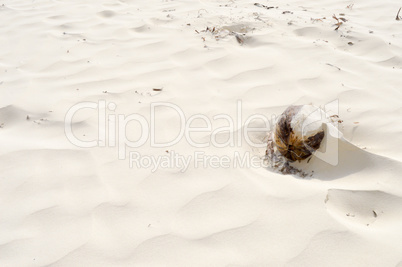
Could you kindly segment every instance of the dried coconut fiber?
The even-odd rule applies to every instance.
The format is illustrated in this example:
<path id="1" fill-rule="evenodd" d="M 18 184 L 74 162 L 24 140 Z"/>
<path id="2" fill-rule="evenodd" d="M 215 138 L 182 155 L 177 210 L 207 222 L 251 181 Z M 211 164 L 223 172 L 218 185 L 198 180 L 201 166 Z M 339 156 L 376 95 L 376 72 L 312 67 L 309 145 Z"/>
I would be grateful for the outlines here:
<path id="1" fill-rule="evenodd" d="M 323 110 L 312 105 L 299 105 L 297 106 L 290 106 L 284 111 L 277 121 L 273 133 L 273 140 L 276 147 L 283 156 L 290 161 L 301 161 L 311 156 L 320 146 L 325 134 L 324 131 L 323 124 L 330 121 L 328 117 Z"/>
<path id="2" fill-rule="evenodd" d="M 301 170 L 289 164 L 296 161 L 300 162 L 310 157 L 314 152 L 320 148 L 321 142 L 325 139 L 326 129 L 332 123 L 331 119 L 324 110 L 312 105 L 300 105 L 298 106 L 291 106 L 286 109 L 276 121 L 273 130 L 269 135 L 266 153 L 266 164 L 274 170 L 284 174 L 294 174 L 303 177 L 309 175 Z"/>

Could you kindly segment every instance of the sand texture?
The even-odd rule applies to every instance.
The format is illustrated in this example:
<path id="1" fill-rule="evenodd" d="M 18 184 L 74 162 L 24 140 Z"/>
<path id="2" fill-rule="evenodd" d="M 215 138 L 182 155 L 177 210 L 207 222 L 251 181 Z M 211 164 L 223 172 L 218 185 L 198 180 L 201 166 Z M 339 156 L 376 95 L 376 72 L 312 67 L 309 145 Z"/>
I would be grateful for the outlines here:
<path id="1" fill-rule="evenodd" d="M 0 210 L 0 266 L 343 266 L 402 266 L 402 20 L 396 20 L 396 14 L 401 5 L 401 1 L 345 1 L 151 0 L 61 0 L 5 0 L 0 3 Z M 263 160 L 266 148 L 251 146 L 238 136 L 247 117 L 253 114 L 280 115 L 288 106 L 312 104 L 322 106 L 336 101 L 341 136 L 337 140 L 337 165 L 316 157 L 299 166 L 308 174 L 305 178 L 273 172 L 270 168 L 195 166 L 193 160 L 185 170 L 180 166 L 154 169 L 135 165 L 130 168 L 129 152 L 151 157 L 180 155 L 190 157 L 197 153 L 235 158 L 236 153 L 251 155 Z M 137 148 L 127 147 L 123 154 L 110 138 L 112 132 L 98 132 L 99 115 L 96 109 L 86 108 L 76 113 L 72 121 L 73 135 L 84 141 L 100 140 L 95 147 L 78 147 L 67 139 L 65 129 L 66 113 L 78 102 L 106 103 L 107 124 L 122 115 L 139 114 L 149 121 L 151 103 L 168 102 L 180 107 L 187 118 L 197 113 L 210 118 L 221 113 L 236 119 L 240 100 L 242 119 L 234 121 L 237 130 L 213 134 L 213 130 L 226 125 L 225 120 L 214 120 L 211 131 L 192 133 L 193 141 L 209 143 L 204 148 L 197 148 L 184 139 L 168 147 L 154 147 L 149 140 Z M 166 142 L 178 135 L 180 119 L 174 110 L 162 106 L 157 112 L 155 133 L 157 142 Z M 141 134 L 139 122 L 132 122 L 115 134 L 124 132 L 129 140 L 137 140 Z M 234 134 L 234 144 L 218 147 L 210 144 L 211 136 L 223 143 Z M 256 133 L 250 137 L 262 144 L 267 140 L 267 133 Z M 118 159 L 121 152 L 127 159 Z"/>

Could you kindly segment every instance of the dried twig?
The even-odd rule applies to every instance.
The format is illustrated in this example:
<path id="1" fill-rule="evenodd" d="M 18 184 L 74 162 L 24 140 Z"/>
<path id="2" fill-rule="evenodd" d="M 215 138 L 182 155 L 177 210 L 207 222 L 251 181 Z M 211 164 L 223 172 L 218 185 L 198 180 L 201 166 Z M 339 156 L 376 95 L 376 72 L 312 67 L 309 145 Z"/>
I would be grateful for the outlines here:
<path id="1" fill-rule="evenodd" d="M 334 14 L 332 17 L 333 18 L 338 22 L 335 24 L 337 27 L 335 29 L 336 32 L 343 23 L 342 21 L 346 21 L 346 19 L 340 18 L 342 19 L 338 19 Z"/>
<path id="2" fill-rule="evenodd" d="M 402 8 L 401 7 L 398 11 L 397 15 L 396 16 L 396 20 L 401 20 L 401 17 L 400 19 L 399 14 Z"/>
<path id="3" fill-rule="evenodd" d="M 262 4 L 256 3 L 254 3 L 255 6 L 264 8 L 268 9 L 272 9 L 275 7 L 273 6 L 267 6 Z"/>
<path id="4" fill-rule="evenodd" d="M 315 18 L 310 18 L 313 23 L 318 22 L 318 21 L 323 22 L 324 19 L 326 19 L 326 17 L 322 17 L 324 18 L 320 18 L 314 19 Z"/>
<path id="5" fill-rule="evenodd" d="M 235 35 L 237 42 L 241 45 L 245 44 L 244 43 L 244 37 L 243 36 L 236 33 L 233 34 Z"/>
<path id="6" fill-rule="evenodd" d="M 326 63 L 326 65 L 330 65 L 329 66 L 337 68 L 340 72 L 341 69 L 340 68 L 336 66 L 329 63 Z"/>

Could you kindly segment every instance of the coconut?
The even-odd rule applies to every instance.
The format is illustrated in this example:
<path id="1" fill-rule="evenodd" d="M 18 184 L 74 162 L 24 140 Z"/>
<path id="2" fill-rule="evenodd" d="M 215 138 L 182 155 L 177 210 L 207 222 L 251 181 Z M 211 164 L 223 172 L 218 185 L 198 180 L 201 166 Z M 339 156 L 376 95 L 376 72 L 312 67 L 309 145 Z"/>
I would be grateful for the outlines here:
<path id="1" fill-rule="evenodd" d="M 308 158 L 319 148 L 325 134 L 323 124 L 330 121 L 325 112 L 321 109 L 312 105 L 299 105 L 297 106 L 291 106 L 287 108 L 277 120 L 275 126 L 273 133 L 273 142 L 280 154 L 290 161 L 300 161 Z"/>

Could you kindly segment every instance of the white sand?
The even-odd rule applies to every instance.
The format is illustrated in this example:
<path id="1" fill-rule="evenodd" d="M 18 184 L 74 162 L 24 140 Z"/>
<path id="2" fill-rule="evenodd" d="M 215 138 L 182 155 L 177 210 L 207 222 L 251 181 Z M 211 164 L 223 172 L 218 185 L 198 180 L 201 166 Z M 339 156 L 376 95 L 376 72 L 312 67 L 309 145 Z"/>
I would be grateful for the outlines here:
<path id="1" fill-rule="evenodd" d="M 341 266 L 402 266 L 402 122 L 402 21 L 395 20 L 400 1 L 259 1 L 262 5 L 278 7 L 270 9 L 254 5 L 255 1 L 193 0 L 93 1 L 3 0 L 1 4 L 0 97 L 0 266 Z M 345 139 L 339 139 L 339 162 L 336 167 L 314 157 L 305 169 L 314 175 L 304 178 L 274 173 L 266 168 L 215 168 L 190 165 L 184 173 L 178 168 L 129 168 L 129 160 L 118 160 L 118 147 L 80 148 L 70 143 L 65 134 L 64 122 L 68 109 L 81 101 L 116 103 L 117 109 L 106 114 L 139 114 L 149 119 L 151 102 L 169 102 L 181 107 L 187 118 L 198 113 L 211 117 L 222 113 L 236 118 L 237 100 L 242 100 L 242 124 L 250 114 L 279 115 L 290 104 L 311 104 L 321 106 L 339 99 L 340 128 Z M 139 148 L 127 148 L 127 153 L 134 152 L 155 157 L 173 155 L 192 156 L 197 151 L 233 158 L 235 152 L 263 156 L 266 149 L 237 144 L 237 134 L 235 146 L 195 148 L 184 139 L 168 148 L 152 148 L 149 140 Z M 84 109 L 73 117 L 73 132 L 79 138 L 89 141 L 98 138 L 98 117 L 96 110 Z M 172 140 L 179 133 L 179 117 L 172 109 L 166 108 L 158 113 L 156 133 L 158 142 Z M 193 134 L 196 142 L 209 141 L 213 130 L 226 125 L 224 120 L 213 121 L 212 131 Z M 140 136 L 139 125 L 133 122 L 127 128 L 127 135 L 132 141 Z M 348 20 L 335 31 L 333 15 L 343 17 Z M 220 132 L 216 138 L 224 143 L 231 135 Z M 257 132 L 252 138 L 264 142 L 265 135 Z M 215 32 L 201 32 L 208 27 Z"/>

